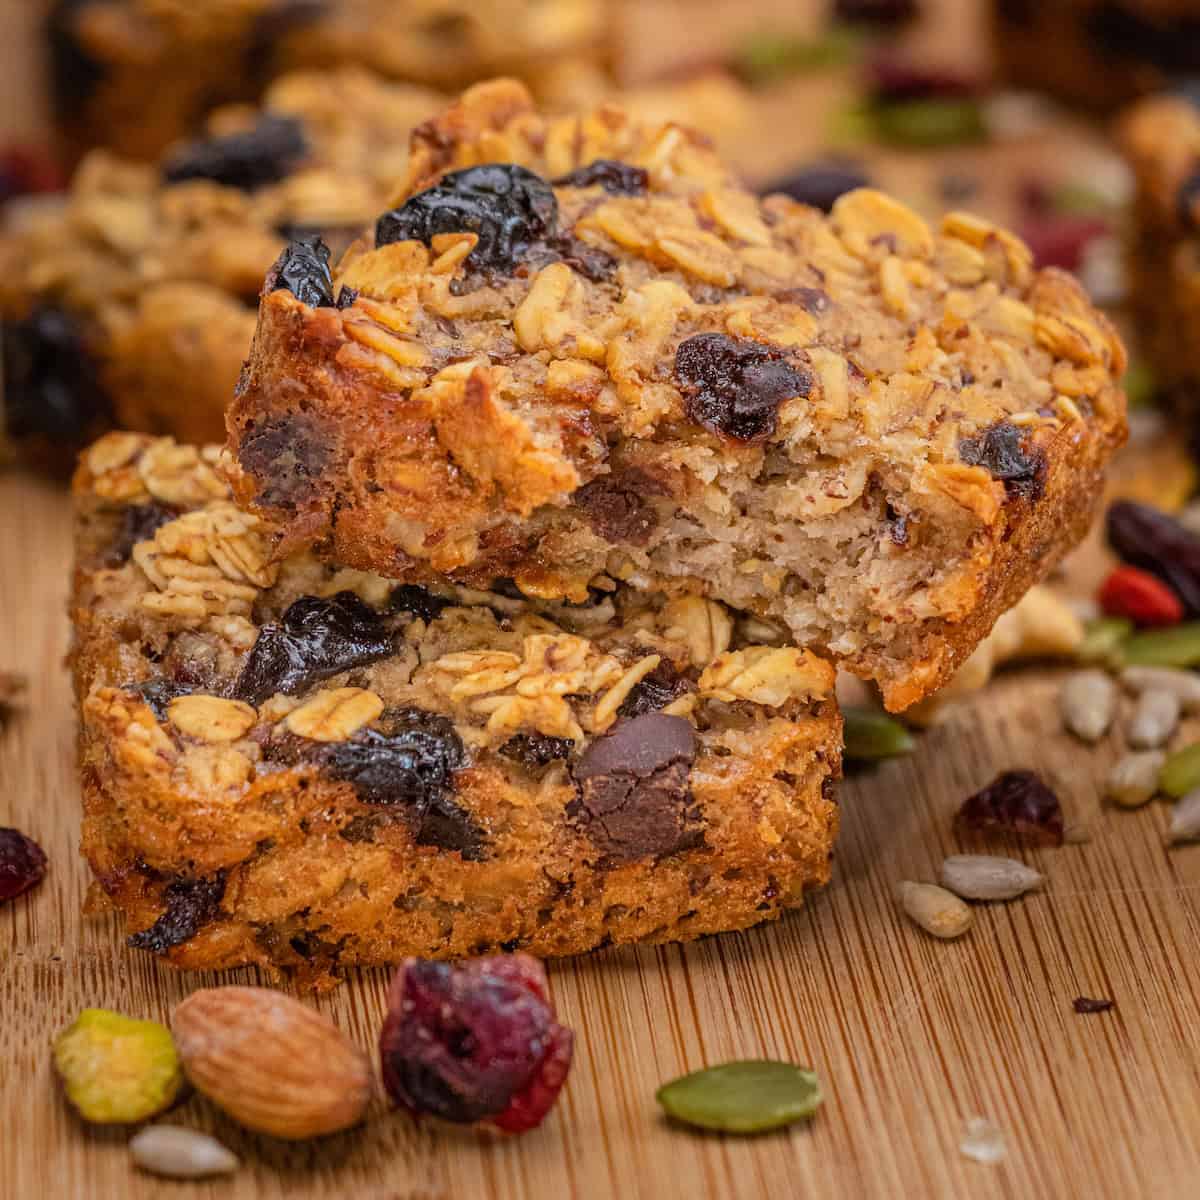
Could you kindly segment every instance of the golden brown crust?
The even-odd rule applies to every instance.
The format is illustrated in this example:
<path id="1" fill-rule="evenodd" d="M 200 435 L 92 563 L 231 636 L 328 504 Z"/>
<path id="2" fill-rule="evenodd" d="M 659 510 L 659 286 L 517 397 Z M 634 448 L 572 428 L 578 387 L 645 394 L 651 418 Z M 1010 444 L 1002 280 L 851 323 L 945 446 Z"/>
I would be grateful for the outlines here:
<path id="1" fill-rule="evenodd" d="M 333 278 L 358 298 L 344 307 L 309 308 L 281 289 L 264 295 L 251 359 L 228 417 L 239 498 L 281 528 L 284 549 L 314 545 L 340 562 L 416 579 L 447 572 L 475 584 L 510 575 L 529 595 L 581 597 L 600 575 L 709 595 L 772 619 L 883 685 L 890 708 L 904 708 L 945 681 L 1002 611 L 1079 539 L 1105 463 L 1125 436 L 1122 343 L 1072 279 L 1058 271 L 1033 272 L 1029 250 L 1015 237 L 969 214 L 951 213 L 936 232 L 900 203 L 872 190 L 843 196 L 829 218 L 776 196 L 761 204 L 737 188 L 700 139 L 677 127 L 641 128 L 610 107 L 584 118 L 542 119 L 518 84 L 502 81 L 470 90 L 458 105 L 416 132 L 405 195 L 424 189 L 444 171 L 495 161 L 516 162 L 557 180 L 558 248 L 510 270 L 471 271 L 475 233 L 352 247 Z M 730 355 L 764 353 L 787 370 L 793 391 L 765 426 L 742 440 L 696 418 L 681 371 L 680 347 L 715 333 Z M 611 158 L 645 171 L 646 191 L 563 182 L 571 170 Z M 611 265 L 597 273 L 590 251 Z"/>

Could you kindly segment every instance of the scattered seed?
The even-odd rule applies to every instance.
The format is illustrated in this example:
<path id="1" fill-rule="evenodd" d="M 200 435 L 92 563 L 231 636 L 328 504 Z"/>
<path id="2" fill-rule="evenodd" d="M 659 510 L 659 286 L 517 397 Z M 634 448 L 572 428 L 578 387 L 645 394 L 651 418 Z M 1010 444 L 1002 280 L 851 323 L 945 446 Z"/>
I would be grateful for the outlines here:
<path id="1" fill-rule="evenodd" d="M 1155 630 L 1136 634 L 1127 639 L 1121 647 L 1121 661 L 1126 666 L 1147 666 L 1185 668 L 1200 665 L 1200 622 L 1193 621 L 1162 630 Z"/>
<path id="2" fill-rule="evenodd" d="M 1064 682 L 1060 695 L 1060 706 L 1064 723 L 1069 731 L 1084 741 L 1096 742 L 1107 732 L 1115 716 L 1117 700 L 1117 689 L 1110 677 L 1099 670 L 1088 670 L 1075 673 Z"/>
<path id="3" fill-rule="evenodd" d="M 1164 751 L 1156 749 L 1127 755 L 1114 764 L 1108 775 L 1105 788 L 1105 795 L 1120 807 L 1132 809 L 1140 807 L 1149 801 L 1158 790 L 1160 773 L 1167 757 Z"/>
<path id="4" fill-rule="evenodd" d="M 144 1129 L 131 1139 L 129 1147 L 133 1160 L 142 1170 L 165 1177 L 183 1179 L 195 1179 L 234 1173 L 240 1165 L 237 1157 L 216 1139 L 194 1130 L 172 1125 L 154 1125 Z"/>
<path id="5" fill-rule="evenodd" d="M 1115 1002 L 1111 999 L 1096 999 L 1080 996 L 1073 1000 L 1073 1009 L 1078 1014 L 1089 1014 L 1105 1012 L 1115 1008 Z"/>
<path id="6" fill-rule="evenodd" d="M 907 728 L 897 721 L 873 709 L 859 706 L 848 706 L 843 709 L 844 733 L 844 752 L 847 759 L 859 761 L 874 761 L 911 753 L 915 747 L 915 740 Z"/>
<path id="7" fill-rule="evenodd" d="M 1164 745 L 1174 732 L 1178 725 L 1181 713 L 1181 704 L 1178 696 L 1172 691 L 1151 689 L 1142 692 L 1129 725 L 1127 736 L 1131 746 L 1140 750 L 1154 749 Z"/>
<path id="8" fill-rule="evenodd" d="M 940 876 L 942 886 L 964 899 L 987 901 L 1009 900 L 1041 886 L 1045 880 L 1043 875 L 1015 859 L 998 856 L 964 854 L 947 857 L 942 865 Z"/>
<path id="9" fill-rule="evenodd" d="M 1200 839 L 1200 788 L 1187 792 L 1174 806 L 1167 835 L 1168 842 L 1172 844 L 1194 841 Z"/>
<path id="10" fill-rule="evenodd" d="M 784 1062 L 760 1060 L 730 1063 L 694 1072 L 663 1085 L 656 1093 L 656 1099 L 670 1117 L 697 1127 L 730 1133 L 751 1134 L 777 1129 L 812 1115 L 823 1100 L 819 1080 L 815 1073 Z"/>
<path id="11" fill-rule="evenodd" d="M 1200 742 L 1196 742 L 1168 756 L 1163 765 L 1159 777 L 1159 789 L 1174 798 L 1179 798 L 1200 787 Z"/>
<path id="12" fill-rule="evenodd" d="M 898 895 L 902 906 L 909 917 L 925 931 L 938 938 L 948 940 L 960 937 L 971 927 L 973 920 L 972 910 L 956 895 L 944 888 L 931 884 L 904 881 L 899 884 Z"/>
<path id="13" fill-rule="evenodd" d="M 967 1157 L 977 1162 L 987 1165 L 996 1164 L 1004 1159 L 1007 1151 L 1004 1134 L 994 1122 L 982 1117 L 973 1117 L 967 1121 L 965 1134 L 960 1143 L 960 1151 Z"/>
<path id="14" fill-rule="evenodd" d="M 1075 656 L 1080 662 L 1090 665 L 1107 665 L 1117 660 L 1121 646 L 1134 631 L 1133 621 L 1123 617 L 1100 617 L 1086 622 L 1083 640 L 1076 649 Z"/>
<path id="15" fill-rule="evenodd" d="M 1169 691 L 1177 696 L 1184 712 L 1200 712 L 1200 673 L 1167 667 L 1141 666 L 1128 666 L 1120 673 L 1120 681 L 1128 689 L 1139 694 L 1148 690 Z"/>

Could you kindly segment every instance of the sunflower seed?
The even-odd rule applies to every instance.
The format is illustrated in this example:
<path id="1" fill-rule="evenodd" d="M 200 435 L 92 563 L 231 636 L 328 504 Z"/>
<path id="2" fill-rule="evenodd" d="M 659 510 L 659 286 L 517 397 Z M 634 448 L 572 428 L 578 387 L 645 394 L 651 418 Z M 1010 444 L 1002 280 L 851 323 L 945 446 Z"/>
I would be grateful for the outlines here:
<path id="1" fill-rule="evenodd" d="M 1189 713 L 1200 711 L 1200 674 L 1190 671 L 1166 667 L 1140 666 L 1129 666 L 1120 673 L 1120 681 L 1128 689 L 1136 693 L 1141 693 L 1151 689 L 1172 692 L 1177 696 L 1184 711 Z"/>
<path id="2" fill-rule="evenodd" d="M 1168 842 L 1172 844 L 1200 840 L 1200 787 L 1185 794 L 1174 806 L 1167 835 Z"/>
<path id="3" fill-rule="evenodd" d="M 1166 743 L 1178 725 L 1181 713 L 1181 703 L 1179 697 L 1172 691 L 1157 689 L 1149 689 L 1141 693 L 1127 731 L 1128 741 L 1133 748 L 1141 750 L 1155 749 Z"/>
<path id="4" fill-rule="evenodd" d="M 1074 673 L 1064 682 L 1060 695 L 1060 704 L 1063 720 L 1068 730 L 1084 741 L 1097 742 L 1109 729 L 1116 711 L 1117 689 L 1110 677 L 1097 669 Z"/>
<path id="5" fill-rule="evenodd" d="M 1121 808 L 1137 808 L 1149 801 L 1158 790 L 1160 772 L 1167 757 L 1164 751 L 1156 749 L 1127 755 L 1114 764 L 1108 775 L 1105 788 L 1105 795 Z"/>
<path id="6" fill-rule="evenodd" d="M 1009 900 L 1044 884 L 1044 876 L 1017 860 L 1000 856 L 964 854 L 947 857 L 942 865 L 940 876 L 942 886 L 964 899 L 987 901 Z"/>
<path id="7" fill-rule="evenodd" d="M 931 935 L 946 940 L 957 938 L 967 932 L 973 921 L 973 912 L 960 898 L 944 888 L 931 884 L 902 881 L 898 888 L 898 897 L 905 912 L 914 922 Z"/>
<path id="8" fill-rule="evenodd" d="M 140 1168 L 151 1173 L 171 1178 L 196 1179 L 236 1172 L 240 1164 L 237 1157 L 217 1140 L 192 1129 L 165 1124 L 146 1127 L 128 1142 L 131 1156 Z"/>

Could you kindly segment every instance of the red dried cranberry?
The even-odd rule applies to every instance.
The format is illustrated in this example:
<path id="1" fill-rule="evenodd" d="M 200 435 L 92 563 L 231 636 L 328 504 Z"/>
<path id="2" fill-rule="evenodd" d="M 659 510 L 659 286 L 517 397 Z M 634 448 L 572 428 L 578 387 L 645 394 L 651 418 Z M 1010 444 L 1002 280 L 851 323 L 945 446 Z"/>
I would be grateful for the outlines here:
<path id="1" fill-rule="evenodd" d="M 1063 840 L 1063 817 L 1058 797 L 1035 772 L 1028 770 L 1013 770 L 1001 774 L 989 785 L 966 800 L 955 818 L 955 825 L 960 833 L 1007 834 L 1050 845 L 1061 845 Z"/>
<path id="2" fill-rule="evenodd" d="M 1181 600 L 1188 616 L 1200 616 L 1200 539 L 1167 514 L 1151 506 L 1132 501 L 1118 501 L 1109 506 L 1105 530 L 1111 547 L 1125 562 L 1145 570 L 1163 580 Z"/>
<path id="3" fill-rule="evenodd" d="M 681 343 L 675 355 L 675 378 L 684 396 L 688 418 L 712 431 L 746 443 L 765 440 L 776 431 L 778 408 L 786 399 L 807 396 L 811 383 L 811 374 L 787 361 L 783 351 L 749 339 L 734 339 L 719 333 L 697 334 Z"/>
<path id="4" fill-rule="evenodd" d="M 321 238 L 317 237 L 296 239 L 282 252 L 268 273 L 264 288 L 268 292 L 286 290 L 309 307 L 330 307 L 334 305 L 330 267 L 330 251 Z"/>
<path id="5" fill-rule="evenodd" d="M 559 210 L 552 187 L 546 180 L 526 168 L 512 163 L 493 163 L 448 173 L 436 185 L 410 198 L 402 206 L 381 216 L 376 224 L 376 244 L 380 246 L 397 241 L 416 240 L 429 244 L 432 238 L 441 233 L 472 232 L 478 235 L 478 243 L 466 260 L 474 267 L 510 270 L 536 242 L 556 234 Z"/>
<path id="6" fill-rule="evenodd" d="M 1038 447 L 1026 448 L 1021 430 L 1005 421 L 999 421 L 974 438 L 963 439 L 959 444 L 960 459 L 969 465 L 984 467 L 994 479 L 1004 482 L 1007 496 L 1037 501 L 1044 492 L 1047 464 L 1045 453 Z"/>
<path id="7" fill-rule="evenodd" d="M 261 117 L 254 127 L 246 131 L 194 141 L 174 152 L 164 161 L 163 176 L 168 183 L 178 183 L 190 180 L 207 180 L 246 191 L 252 191 L 285 178 L 310 153 L 302 122 L 292 117 L 268 114 Z"/>
<path id="8" fill-rule="evenodd" d="M 527 1131 L 539 1125 L 552 1107 L 568 1075 L 573 1051 L 573 1032 L 557 1023 L 542 964 L 521 954 L 483 958 L 454 964 L 407 958 L 396 973 L 389 990 L 388 1009 L 379 1041 L 383 1081 L 391 1099 L 415 1115 L 428 1114 L 456 1123 L 488 1122 L 512 1134 Z"/>
<path id="9" fill-rule="evenodd" d="M 873 99 L 879 102 L 889 103 L 922 99 L 968 99 L 979 95 L 983 89 L 983 81 L 979 76 L 960 71 L 945 65 L 931 65 L 913 61 L 891 53 L 882 53 L 875 56 L 867 65 L 867 85 Z"/>
<path id="10" fill-rule="evenodd" d="M 31 147 L 18 145 L 5 148 L 0 154 L 0 203 L 19 196 L 59 192 L 67 185 L 63 172 L 46 151 Z"/>
<path id="11" fill-rule="evenodd" d="M 1110 230 L 1109 223 L 1103 218 L 1078 214 L 1058 214 L 1049 213 L 1025 220 L 1018 231 L 1032 251 L 1038 267 L 1057 267 L 1076 272 L 1081 266 L 1087 247 L 1095 240 L 1108 234 Z"/>
<path id="12" fill-rule="evenodd" d="M 599 185 L 607 193 L 620 195 L 639 195 L 646 191 L 649 181 L 648 172 L 643 168 L 615 160 L 598 159 L 552 181 L 555 186 L 581 188 Z"/>
<path id="13" fill-rule="evenodd" d="M 27 836 L 14 828 L 0 827 L 0 904 L 11 900 L 31 889 L 44 878 L 47 867 L 47 857 L 39 845 Z"/>

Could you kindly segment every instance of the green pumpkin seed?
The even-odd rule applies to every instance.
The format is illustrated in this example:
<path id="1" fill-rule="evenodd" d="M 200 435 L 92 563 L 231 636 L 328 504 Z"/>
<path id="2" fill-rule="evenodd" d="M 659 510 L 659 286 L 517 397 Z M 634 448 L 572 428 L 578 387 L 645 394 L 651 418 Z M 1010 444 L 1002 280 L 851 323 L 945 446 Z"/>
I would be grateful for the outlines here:
<path id="1" fill-rule="evenodd" d="M 899 722 L 871 708 L 849 706 L 843 709 L 844 729 L 844 752 L 847 759 L 858 761 L 873 761 L 908 754 L 914 750 L 916 743 L 908 729 Z"/>
<path id="2" fill-rule="evenodd" d="M 812 1115 L 822 1102 L 820 1083 L 815 1073 L 784 1062 L 764 1060 L 753 1060 L 729 1063 L 692 1073 L 661 1086 L 655 1098 L 670 1117 L 697 1127 L 731 1133 L 750 1134 L 777 1129 Z"/>
<path id="3" fill-rule="evenodd" d="M 877 133 L 881 140 L 901 145 L 916 146 L 944 146 L 984 140 L 987 132 L 981 108 L 975 100 L 915 100 L 882 105 L 874 109 L 874 119 Z"/>
<path id="4" fill-rule="evenodd" d="M 1085 623 L 1083 639 L 1076 648 L 1075 657 L 1082 663 L 1101 665 L 1113 664 L 1118 660 L 1121 647 L 1134 631 L 1134 622 L 1122 617 L 1101 617 Z"/>
<path id="5" fill-rule="evenodd" d="M 1189 667 L 1200 665 L 1200 622 L 1190 622 L 1167 629 L 1136 634 L 1125 641 L 1120 648 L 1121 664 L 1141 666 Z"/>
<path id="6" fill-rule="evenodd" d="M 1179 798 L 1200 786 L 1200 742 L 1188 746 L 1170 755 L 1163 764 L 1159 776 L 1159 789 L 1172 797 Z"/>
<path id="7" fill-rule="evenodd" d="M 764 84 L 797 74 L 840 67 L 855 60 L 861 52 L 862 39 L 851 31 L 837 30 L 822 38 L 812 39 L 769 33 L 754 36 L 744 43 L 735 57 L 734 68 L 749 84 Z"/>

